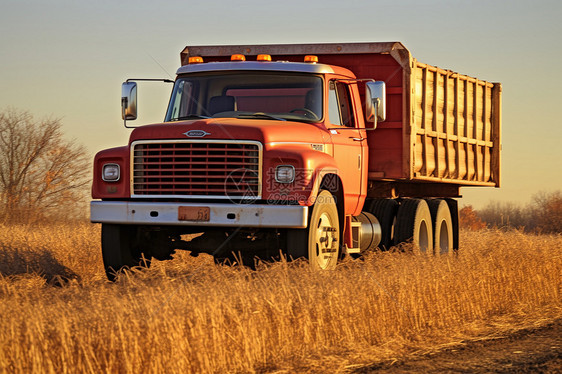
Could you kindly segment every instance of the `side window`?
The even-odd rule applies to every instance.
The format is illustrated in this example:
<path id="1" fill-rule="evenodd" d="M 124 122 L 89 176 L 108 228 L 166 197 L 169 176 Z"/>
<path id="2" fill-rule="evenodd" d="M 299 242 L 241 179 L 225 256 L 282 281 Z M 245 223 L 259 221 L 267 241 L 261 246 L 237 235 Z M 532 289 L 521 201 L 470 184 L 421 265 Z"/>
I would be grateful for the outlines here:
<path id="1" fill-rule="evenodd" d="M 331 124 L 338 125 L 342 125 L 341 116 L 340 114 L 335 81 L 331 81 L 329 85 L 329 95 L 328 99 L 329 113 L 329 120 Z"/>
<path id="2" fill-rule="evenodd" d="M 355 123 L 350 98 L 349 89 L 347 85 L 341 82 L 331 81 L 329 85 L 328 106 L 329 104 L 329 120 L 332 124 L 350 127 L 354 127 Z"/>
<path id="3" fill-rule="evenodd" d="M 174 119 L 179 117 L 180 115 L 180 109 L 183 90 L 184 85 L 185 81 L 183 81 L 175 85 L 174 91 L 172 95 L 171 102 L 171 104 L 169 108 L 169 112 L 168 116 L 170 119 Z"/>
<path id="4" fill-rule="evenodd" d="M 185 116 L 194 113 L 193 102 L 193 84 L 190 82 L 186 81 L 183 87 L 182 99 L 180 116 Z"/>
<path id="5" fill-rule="evenodd" d="M 192 113 L 193 108 L 193 100 L 192 96 L 193 92 L 193 83 L 186 81 L 180 81 L 176 86 L 172 95 L 171 99 L 171 103 L 169 117 L 171 119 L 177 119 Z"/>

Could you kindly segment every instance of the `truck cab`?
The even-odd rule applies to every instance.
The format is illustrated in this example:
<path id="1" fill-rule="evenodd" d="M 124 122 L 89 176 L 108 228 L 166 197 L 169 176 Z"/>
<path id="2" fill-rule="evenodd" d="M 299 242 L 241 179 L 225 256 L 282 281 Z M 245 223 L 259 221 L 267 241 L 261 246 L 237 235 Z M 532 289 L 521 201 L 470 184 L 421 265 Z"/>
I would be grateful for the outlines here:
<path id="1" fill-rule="evenodd" d="M 306 56 L 303 62 L 271 61 L 270 56 L 260 55 L 256 61 L 246 61 L 243 55 L 233 55 L 230 62 L 206 62 L 197 57 L 178 70 L 164 123 L 134 128 L 128 146 L 101 152 L 96 156 L 94 176 L 93 197 L 102 200 L 92 202 L 92 221 L 102 223 L 102 241 L 108 272 L 139 262 L 142 257 L 168 258 L 178 248 L 211 253 L 218 262 L 252 262 L 255 257 L 270 258 L 283 254 L 292 257 L 308 257 L 309 218 L 315 205 L 332 207 L 331 213 L 318 218 L 320 230 L 317 234 L 317 268 L 333 268 L 346 244 L 342 240 L 346 219 L 360 214 L 366 198 L 368 151 L 366 130 L 373 127 L 374 111 L 367 122 L 363 112 L 357 79 L 349 69 L 318 63 L 316 56 Z M 124 119 L 136 117 L 135 84 L 126 83 Z M 126 246 L 133 262 L 109 258 Z M 203 232 L 201 236 L 188 242 L 179 239 L 182 235 Z M 367 101 L 381 100 L 368 91 Z M 295 249 L 287 251 L 287 242 Z M 380 83 L 370 87 L 373 92 Z"/>
<path id="2" fill-rule="evenodd" d="M 318 168 L 317 163 L 322 163 L 340 177 L 348 187 L 344 193 L 345 214 L 355 214 L 362 205 L 366 189 L 366 179 L 362 177 L 361 170 L 366 170 L 367 153 L 365 126 L 360 98 L 353 73 L 346 69 L 310 62 L 272 62 L 263 54 L 257 62 L 241 61 L 191 64 L 180 68 L 166 117 L 166 122 L 176 122 L 198 127 L 205 139 L 253 140 L 263 144 L 264 159 L 261 170 L 251 169 L 258 181 L 252 189 L 241 191 L 219 191 L 229 198 L 241 193 L 247 198 L 307 203 L 318 177 L 314 172 Z M 220 190 L 224 187 L 224 179 L 217 173 L 215 186 Z M 302 180 L 294 184 L 287 172 Z M 197 137 L 199 133 L 190 132 L 187 137 Z M 262 170 L 266 179 L 257 177 Z M 285 181 L 278 173 L 285 173 Z M 314 56 L 307 56 L 310 60 L 315 61 Z"/>

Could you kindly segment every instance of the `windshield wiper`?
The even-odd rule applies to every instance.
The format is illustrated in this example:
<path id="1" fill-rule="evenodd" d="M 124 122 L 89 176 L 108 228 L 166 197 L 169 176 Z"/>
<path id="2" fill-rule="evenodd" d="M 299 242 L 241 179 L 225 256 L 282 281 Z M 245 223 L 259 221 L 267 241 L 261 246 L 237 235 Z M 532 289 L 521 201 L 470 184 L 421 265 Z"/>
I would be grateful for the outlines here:
<path id="1" fill-rule="evenodd" d="M 257 113 L 247 114 L 239 114 L 235 117 L 238 118 L 249 119 L 253 118 L 258 119 L 271 119 L 281 121 L 286 121 L 286 119 L 278 117 L 261 112 L 255 112 Z"/>
<path id="2" fill-rule="evenodd" d="M 180 117 L 172 119 L 172 121 L 188 120 L 195 119 L 207 119 L 211 118 L 211 117 L 199 115 L 194 114 L 190 114 L 190 115 Z"/>

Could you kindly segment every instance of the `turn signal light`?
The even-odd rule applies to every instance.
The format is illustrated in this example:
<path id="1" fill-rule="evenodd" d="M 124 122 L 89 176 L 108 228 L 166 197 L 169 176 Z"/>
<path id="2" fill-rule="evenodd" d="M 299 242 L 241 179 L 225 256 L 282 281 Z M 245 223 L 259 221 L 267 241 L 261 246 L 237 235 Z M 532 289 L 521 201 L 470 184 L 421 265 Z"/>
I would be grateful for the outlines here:
<path id="1" fill-rule="evenodd" d="M 265 54 L 259 54 L 257 57 L 257 61 L 272 61 L 271 55 Z"/>
<path id="2" fill-rule="evenodd" d="M 318 61 L 318 57 L 314 55 L 306 55 L 304 59 L 304 62 L 311 63 L 317 63 Z"/>
<path id="3" fill-rule="evenodd" d="M 244 55 L 240 54 L 234 54 L 232 55 L 231 56 L 231 61 L 246 61 L 246 59 Z"/>
<path id="4" fill-rule="evenodd" d="M 200 56 L 192 56 L 194 57 L 189 57 L 188 63 L 191 64 L 203 63 L 204 62 L 202 57 Z"/>

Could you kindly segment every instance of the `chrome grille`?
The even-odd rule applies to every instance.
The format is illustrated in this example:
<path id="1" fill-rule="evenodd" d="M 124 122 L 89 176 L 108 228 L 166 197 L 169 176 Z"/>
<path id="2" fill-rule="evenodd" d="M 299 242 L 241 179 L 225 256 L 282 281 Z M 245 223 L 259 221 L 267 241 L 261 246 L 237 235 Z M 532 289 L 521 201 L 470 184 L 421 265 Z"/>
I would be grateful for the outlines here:
<path id="1" fill-rule="evenodd" d="M 261 144 L 253 141 L 137 141 L 132 144 L 131 186 L 133 197 L 179 197 L 226 198 L 260 198 L 261 192 Z"/>

